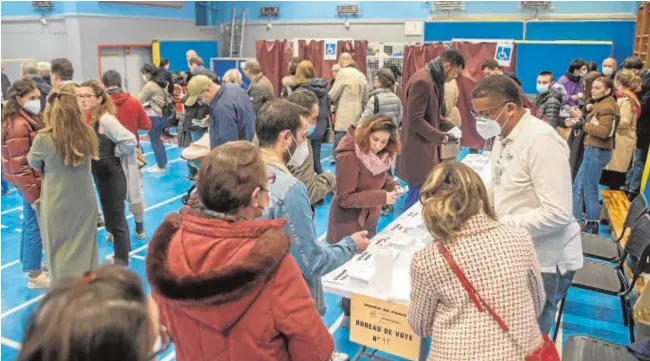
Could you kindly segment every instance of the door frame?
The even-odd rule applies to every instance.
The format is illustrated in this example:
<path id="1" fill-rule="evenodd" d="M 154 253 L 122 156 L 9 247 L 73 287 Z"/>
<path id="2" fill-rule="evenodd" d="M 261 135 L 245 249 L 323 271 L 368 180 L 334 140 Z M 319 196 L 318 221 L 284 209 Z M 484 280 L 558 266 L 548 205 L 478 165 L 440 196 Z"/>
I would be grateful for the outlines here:
<path id="1" fill-rule="evenodd" d="M 131 48 L 151 48 L 153 43 L 123 43 L 121 44 L 97 44 L 97 53 L 98 75 L 98 79 L 101 79 L 102 74 L 101 59 L 101 53 L 103 49 L 111 49 L 120 48 L 125 50 L 125 56 L 127 56 L 126 51 Z"/>

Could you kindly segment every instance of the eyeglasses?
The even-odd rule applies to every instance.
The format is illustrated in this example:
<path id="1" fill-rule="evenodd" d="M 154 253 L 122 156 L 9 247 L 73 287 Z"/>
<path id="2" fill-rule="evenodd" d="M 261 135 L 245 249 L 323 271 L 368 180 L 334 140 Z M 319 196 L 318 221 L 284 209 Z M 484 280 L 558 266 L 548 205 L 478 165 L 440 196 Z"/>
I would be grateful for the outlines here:
<path id="1" fill-rule="evenodd" d="M 161 345 L 160 349 L 156 351 L 151 355 L 149 356 L 148 360 L 154 360 L 160 355 L 168 350 L 170 346 L 173 342 L 173 340 L 169 331 L 165 326 L 161 325 L 160 326 L 160 333 Z"/>
<path id="2" fill-rule="evenodd" d="M 476 119 L 481 118 L 483 117 L 488 118 L 498 109 L 503 106 L 509 103 L 508 101 L 505 101 L 500 104 L 486 111 L 480 112 L 476 112 L 476 111 L 472 109 L 471 111 L 471 115 Z"/>

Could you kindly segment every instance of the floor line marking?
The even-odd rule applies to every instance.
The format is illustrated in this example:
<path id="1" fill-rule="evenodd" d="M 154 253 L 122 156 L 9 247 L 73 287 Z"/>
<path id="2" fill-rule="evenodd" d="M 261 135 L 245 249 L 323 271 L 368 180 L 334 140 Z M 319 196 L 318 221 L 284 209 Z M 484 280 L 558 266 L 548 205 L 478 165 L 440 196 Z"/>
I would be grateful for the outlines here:
<path id="1" fill-rule="evenodd" d="M 179 158 L 174 159 L 167 162 L 167 164 L 175 163 L 183 161 L 185 161 L 185 160 L 179 157 Z M 156 165 L 151 165 L 153 166 L 146 167 L 141 170 L 146 171 L 154 168 L 158 166 Z"/>
<path id="2" fill-rule="evenodd" d="M 142 256 L 136 255 L 131 255 L 132 258 L 144 261 L 145 259 L 146 261 L 146 258 Z"/>
<path id="3" fill-rule="evenodd" d="M 11 315 L 31 305 L 32 304 L 37 302 L 44 298 L 45 294 L 36 297 L 28 301 L 24 302 L 17 306 L 1 314 L 0 318 L 3 319 L 6 317 Z"/>
<path id="4" fill-rule="evenodd" d="M 178 145 L 172 145 L 169 147 L 165 147 L 166 150 L 178 148 Z M 143 156 L 147 156 L 155 154 L 154 153 L 152 150 L 151 152 L 147 152 L 143 154 Z"/>
<path id="5" fill-rule="evenodd" d="M 22 206 L 18 206 L 20 207 L 17 207 L 7 210 L 1 212 L 0 215 L 2 215 L 10 213 L 15 211 L 22 210 Z"/>
<path id="6" fill-rule="evenodd" d="M 332 325 L 328 330 L 331 335 L 335 335 L 334 334 L 341 325 L 345 317 L 346 316 L 342 313 L 339 317 Z"/>
<path id="7" fill-rule="evenodd" d="M 10 262 L 4 265 L 0 266 L 0 271 L 17 264 L 21 262 L 19 260 L 15 260 L 15 261 Z"/>
<path id="8" fill-rule="evenodd" d="M 160 361 L 169 361 L 173 359 L 174 357 L 175 359 L 175 351 L 173 351 L 163 359 Z"/>
<path id="9" fill-rule="evenodd" d="M 0 343 L 4 345 L 19 351 L 21 350 L 21 345 L 20 343 L 10 339 L 4 337 L 0 337 Z"/>

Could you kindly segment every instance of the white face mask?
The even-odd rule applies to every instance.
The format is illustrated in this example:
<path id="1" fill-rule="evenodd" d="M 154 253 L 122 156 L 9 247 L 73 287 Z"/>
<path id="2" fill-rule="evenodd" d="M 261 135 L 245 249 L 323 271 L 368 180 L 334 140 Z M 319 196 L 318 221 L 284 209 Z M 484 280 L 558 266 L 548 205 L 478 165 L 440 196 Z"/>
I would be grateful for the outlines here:
<path id="1" fill-rule="evenodd" d="M 42 101 L 34 99 L 36 100 L 31 100 L 26 102 L 23 104 L 23 108 L 33 115 L 37 115 L 40 113 L 41 109 L 41 102 Z"/>
<path id="2" fill-rule="evenodd" d="M 603 67 L 602 70 L 603 75 L 607 76 L 611 76 L 614 72 L 614 69 L 611 67 Z"/>
<path id="3" fill-rule="evenodd" d="M 288 148 L 287 149 L 291 157 L 287 165 L 297 167 L 299 167 L 303 165 L 309 155 L 309 150 L 307 142 L 309 140 L 306 140 L 300 143 L 292 155 Z M 294 141 L 298 142 L 294 138 Z"/>
<path id="4" fill-rule="evenodd" d="M 495 120 L 499 118 L 505 109 L 505 106 L 495 119 L 479 116 L 476 120 L 476 128 L 477 132 L 483 139 L 488 140 L 497 136 L 501 135 L 502 130 L 502 126 Z M 504 126 L 509 122 L 510 118 L 504 123 Z"/>
<path id="5" fill-rule="evenodd" d="M 550 84 L 540 84 L 538 83 L 536 87 L 538 93 L 542 94 L 547 93 L 550 89 Z"/>

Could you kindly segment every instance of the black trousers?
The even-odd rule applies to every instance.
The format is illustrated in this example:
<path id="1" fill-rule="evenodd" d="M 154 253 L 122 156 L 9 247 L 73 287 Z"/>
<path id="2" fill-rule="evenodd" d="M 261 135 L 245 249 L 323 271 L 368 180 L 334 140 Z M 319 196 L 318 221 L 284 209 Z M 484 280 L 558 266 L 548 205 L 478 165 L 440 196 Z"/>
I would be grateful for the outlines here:
<path id="1" fill-rule="evenodd" d="M 323 172 L 322 166 L 321 163 L 321 149 L 322 141 L 320 140 L 310 140 L 313 152 L 314 169 L 317 174 L 322 174 Z"/>
<path id="2" fill-rule="evenodd" d="M 130 236 L 125 214 L 125 203 L 127 192 L 127 184 L 124 172 L 118 158 L 113 157 L 94 161 L 92 167 L 94 179 L 98 190 L 101 206 L 105 221 L 106 230 L 113 235 L 114 243 L 114 256 L 115 262 L 126 266 L 129 262 Z"/>

